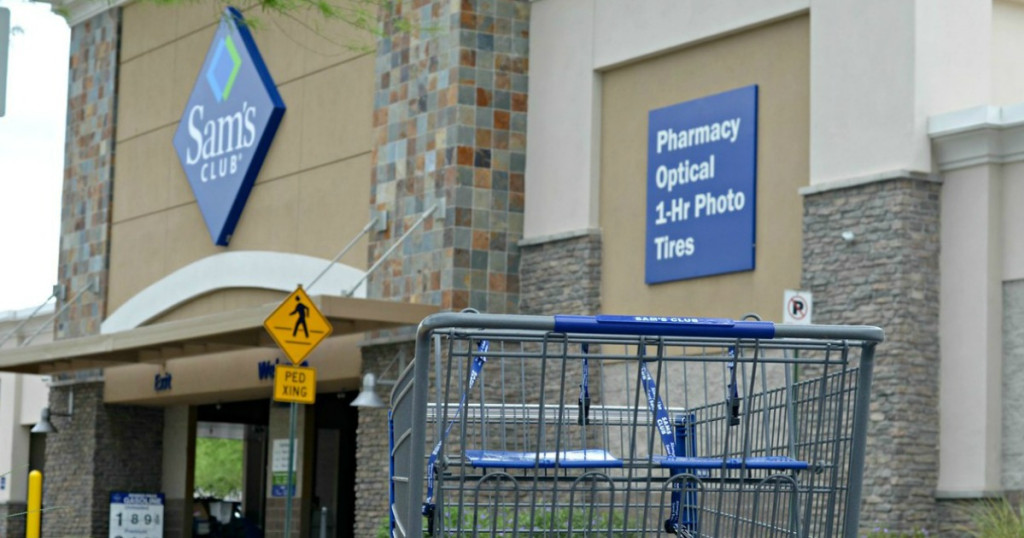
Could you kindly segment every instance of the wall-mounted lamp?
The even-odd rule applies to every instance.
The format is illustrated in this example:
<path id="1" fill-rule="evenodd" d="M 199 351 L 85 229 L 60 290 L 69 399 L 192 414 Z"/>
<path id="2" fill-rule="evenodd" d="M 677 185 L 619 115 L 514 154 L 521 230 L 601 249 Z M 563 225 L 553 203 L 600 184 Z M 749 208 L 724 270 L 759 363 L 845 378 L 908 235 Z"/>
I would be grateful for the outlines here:
<path id="1" fill-rule="evenodd" d="M 379 374 L 382 380 L 378 381 L 376 375 L 372 373 L 366 373 L 363 377 L 362 389 L 355 399 L 350 404 L 350 406 L 357 407 L 364 407 L 377 408 L 386 407 L 385 402 L 379 397 L 375 391 L 376 385 L 391 386 L 395 385 L 396 381 L 385 379 L 386 374 L 397 364 L 399 364 L 399 370 L 404 368 L 405 362 L 402 358 L 403 354 L 399 351 L 392 359 L 384 369 Z"/>
<path id="2" fill-rule="evenodd" d="M 59 430 L 51 423 L 50 416 L 72 417 L 74 406 L 74 394 L 73 390 L 69 392 L 68 407 L 68 411 L 65 413 L 52 412 L 48 406 L 42 408 L 40 419 L 29 432 L 33 433 L 39 433 L 46 434 L 55 433 Z"/>
<path id="3" fill-rule="evenodd" d="M 852 242 L 856 238 L 855 233 L 849 230 L 845 230 L 841 234 L 842 239 L 846 242 Z"/>
<path id="4" fill-rule="evenodd" d="M 376 378 L 373 373 L 366 373 L 363 378 L 362 388 L 359 394 L 350 404 L 350 406 L 357 407 L 380 408 L 385 407 L 385 403 L 381 399 L 375 392 Z"/>

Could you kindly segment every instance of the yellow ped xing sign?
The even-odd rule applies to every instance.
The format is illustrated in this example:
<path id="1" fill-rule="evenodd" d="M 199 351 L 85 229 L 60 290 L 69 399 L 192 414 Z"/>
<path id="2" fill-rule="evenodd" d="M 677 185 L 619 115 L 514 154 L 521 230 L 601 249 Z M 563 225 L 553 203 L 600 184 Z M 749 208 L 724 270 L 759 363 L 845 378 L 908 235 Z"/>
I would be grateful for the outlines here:
<path id="1" fill-rule="evenodd" d="M 278 402 L 287 402 L 307 404 L 314 404 L 316 392 L 316 372 L 314 368 L 293 366 L 279 364 L 275 366 L 274 400 Z"/>
<path id="2" fill-rule="evenodd" d="M 287 357 L 298 366 L 314 348 L 331 334 L 332 327 L 300 285 L 297 289 L 284 300 L 265 320 L 264 327 Z"/>

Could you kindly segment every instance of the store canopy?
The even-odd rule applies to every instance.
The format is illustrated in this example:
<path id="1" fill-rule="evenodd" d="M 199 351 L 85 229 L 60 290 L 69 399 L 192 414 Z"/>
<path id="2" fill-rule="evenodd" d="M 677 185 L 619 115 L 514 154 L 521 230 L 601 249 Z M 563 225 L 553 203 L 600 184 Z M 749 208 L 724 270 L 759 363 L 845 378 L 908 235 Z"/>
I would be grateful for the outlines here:
<path id="1" fill-rule="evenodd" d="M 247 347 L 272 347 L 276 345 L 263 327 L 264 320 L 279 305 L 275 303 L 182 320 L 156 324 L 120 332 L 61 340 L 51 343 L 0 351 L 0 371 L 42 374 L 137 363 L 155 362 Z M 418 324 L 425 317 L 440 310 L 437 306 L 324 295 L 312 297 L 323 316 L 331 322 L 335 336 Z"/>

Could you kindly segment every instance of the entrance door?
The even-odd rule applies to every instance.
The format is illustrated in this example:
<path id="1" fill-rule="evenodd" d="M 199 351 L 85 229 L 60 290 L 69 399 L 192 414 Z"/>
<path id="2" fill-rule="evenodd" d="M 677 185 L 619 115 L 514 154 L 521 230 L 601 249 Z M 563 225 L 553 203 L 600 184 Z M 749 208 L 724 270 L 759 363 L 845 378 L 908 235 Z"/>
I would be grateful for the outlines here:
<path id="1" fill-rule="evenodd" d="M 218 536 L 229 538 L 251 535 L 251 528 L 263 529 L 265 524 L 267 448 L 267 432 L 269 420 L 269 406 L 266 399 L 197 406 L 195 473 L 196 502 L 193 507 L 193 537 Z M 203 464 L 202 457 L 212 460 Z"/>
<path id="2" fill-rule="evenodd" d="M 355 394 L 329 394 L 318 394 L 315 410 L 317 433 L 313 488 L 311 538 L 352 538 L 355 512 L 355 483 L 356 449 L 354 442 L 357 422 L 357 409 L 349 406 Z"/>

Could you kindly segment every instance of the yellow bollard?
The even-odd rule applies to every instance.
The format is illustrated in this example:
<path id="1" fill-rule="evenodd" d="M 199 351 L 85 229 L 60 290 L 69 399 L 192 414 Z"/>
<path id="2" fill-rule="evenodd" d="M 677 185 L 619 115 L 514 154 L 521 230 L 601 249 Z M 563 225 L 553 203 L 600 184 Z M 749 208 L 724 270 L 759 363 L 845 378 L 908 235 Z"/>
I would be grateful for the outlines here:
<path id="1" fill-rule="evenodd" d="M 26 531 L 26 538 L 40 538 L 41 516 L 42 484 L 42 474 L 39 470 L 34 470 L 29 473 L 27 514 Z"/>

